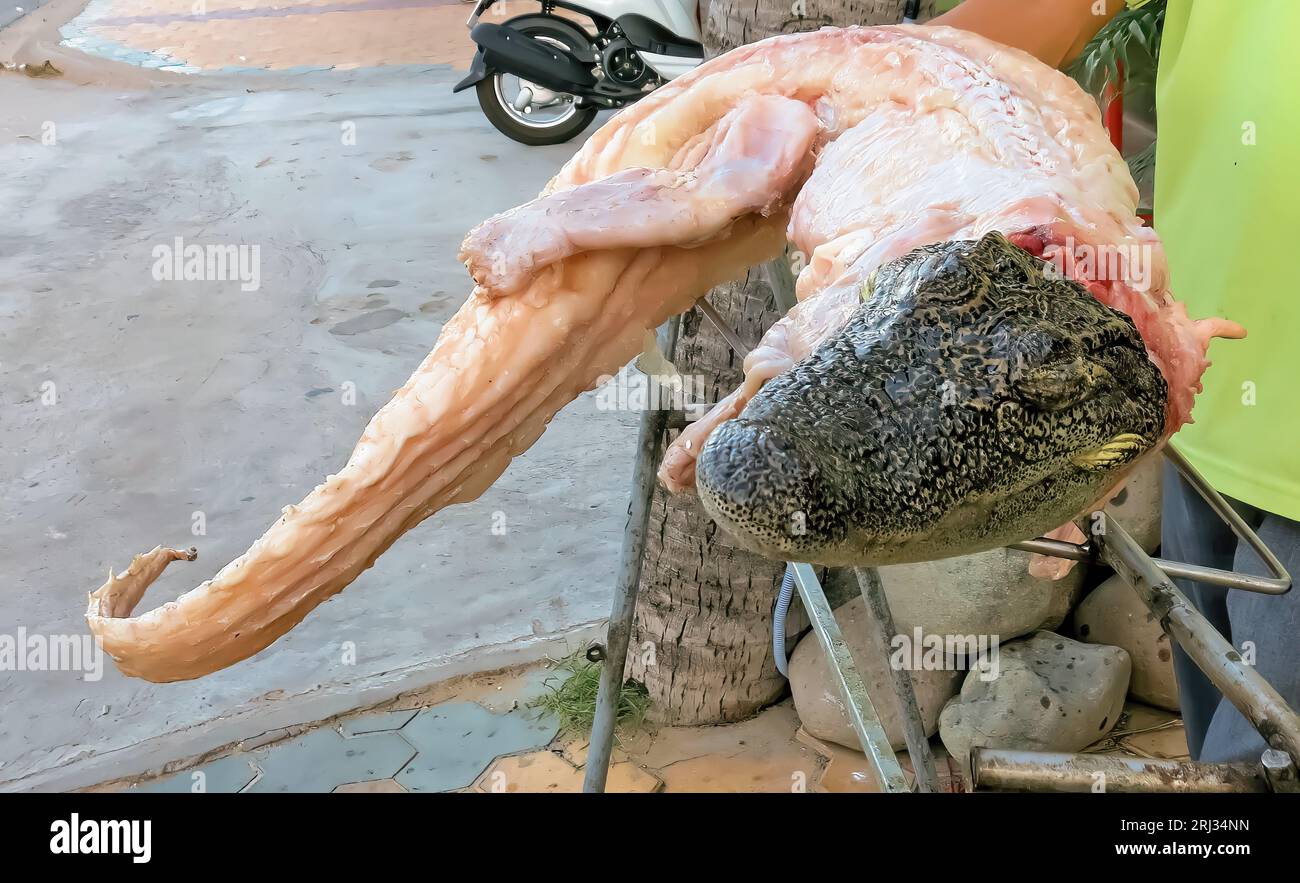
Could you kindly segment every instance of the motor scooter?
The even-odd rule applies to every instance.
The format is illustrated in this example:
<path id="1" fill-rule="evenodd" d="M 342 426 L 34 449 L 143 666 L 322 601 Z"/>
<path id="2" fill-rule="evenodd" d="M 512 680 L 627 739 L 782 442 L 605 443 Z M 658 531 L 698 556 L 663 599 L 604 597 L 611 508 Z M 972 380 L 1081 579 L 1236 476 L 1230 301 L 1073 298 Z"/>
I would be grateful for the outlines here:
<path id="1" fill-rule="evenodd" d="M 512 139 L 528 145 L 558 144 L 569 140 L 585 129 L 600 109 L 619 108 L 637 100 L 659 86 L 699 65 L 703 60 L 697 0 L 585 0 L 583 5 L 562 0 L 541 0 L 541 12 L 520 15 L 498 23 L 483 20 L 492 13 L 499 14 L 516 0 L 478 0 L 467 23 L 472 41 L 479 46 L 468 75 L 453 88 L 454 93 L 474 86 L 482 112 L 496 128 Z"/>

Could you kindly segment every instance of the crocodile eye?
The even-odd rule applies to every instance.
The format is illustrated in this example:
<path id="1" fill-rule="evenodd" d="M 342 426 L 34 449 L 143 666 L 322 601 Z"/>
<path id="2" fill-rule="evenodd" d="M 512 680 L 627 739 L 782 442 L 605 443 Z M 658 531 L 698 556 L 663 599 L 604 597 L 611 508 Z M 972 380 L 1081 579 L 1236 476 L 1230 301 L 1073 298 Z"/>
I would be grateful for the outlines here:
<path id="1" fill-rule="evenodd" d="M 1105 471 L 1131 462 L 1151 447 L 1152 441 L 1144 436 L 1134 433 L 1120 433 L 1099 447 L 1075 454 L 1070 460 L 1079 468 L 1094 471 Z"/>
<path id="2" fill-rule="evenodd" d="M 1081 356 L 1077 356 L 1071 359 L 1024 367 L 1019 361 L 1012 369 L 1011 378 L 1014 391 L 1018 398 L 1044 411 L 1060 411 L 1074 406 L 1093 397 L 1110 376 L 1104 367 Z"/>

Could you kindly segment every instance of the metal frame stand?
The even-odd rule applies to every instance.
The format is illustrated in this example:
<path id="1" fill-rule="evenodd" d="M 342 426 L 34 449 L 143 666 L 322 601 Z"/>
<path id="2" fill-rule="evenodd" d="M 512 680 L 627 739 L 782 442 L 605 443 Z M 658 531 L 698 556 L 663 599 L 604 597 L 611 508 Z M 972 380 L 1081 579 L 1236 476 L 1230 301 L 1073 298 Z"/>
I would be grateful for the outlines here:
<path id="1" fill-rule="evenodd" d="M 1300 717 L 1252 666 L 1246 664 L 1233 646 L 1195 609 L 1171 579 L 1185 578 L 1238 590 L 1277 595 L 1289 591 L 1292 579 L 1282 564 L 1238 514 L 1175 449 L 1166 446 L 1164 454 L 1205 501 L 1257 555 L 1271 576 L 1262 577 L 1149 557 L 1115 518 L 1102 517 L 1087 544 L 1066 543 L 1041 538 L 1016 544 L 1012 548 L 1080 561 L 1101 560 L 1128 583 L 1170 636 L 1223 694 L 1255 727 L 1269 746 L 1258 765 L 1231 765 L 1188 762 L 1132 762 L 1092 755 L 1067 755 L 985 749 L 972 751 L 968 773 L 974 786 L 1026 790 L 1087 790 L 1100 780 L 1108 790 L 1151 791 L 1192 790 L 1269 791 L 1290 792 L 1296 790 L 1297 766 L 1300 762 Z"/>
<path id="2" fill-rule="evenodd" d="M 583 793 L 599 793 L 604 791 L 617 721 L 617 714 L 641 573 L 645 541 L 656 471 L 669 414 L 668 410 L 648 407 L 641 414 L 631 499 L 620 559 L 619 574 L 604 648 L 589 649 L 588 657 L 603 661 L 591 736 L 584 771 Z M 658 343 L 666 353 L 673 351 L 679 326 L 679 317 L 674 317 L 658 329 Z"/>
<path id="3" fill-rule="evenodd" d="M 975 787 L 1021 790 L 1092 790 L 1101 774 L 1109 791 L 1300 791 L 1300 717 L 1184 597 L 1171 578 L 1185 578 L 1240 590 L 1277 595 L 1289 591 L 1292 579 L 1280 562 L 1231 506 L 1170 446 L 1165 455 L 1214 510 L 1259 557 L 1271 575 L 1262 577 L 1149 557 L 1115 518 L 1101 517 L 1085 545 L 1038 537 L 1009 548 L 1073 560 L 1104 562 L 1131 585 L 1167 633 L 1258 730 L 1270 747 L 1258 765 L 1139 760 L 1110 756 L 974 749 L 968 775 Z M 655 470 L 669 413 L 651 408 L 642 413 L 632 497 L 606 646 L 593 655 L 604 662 L 585 771 L 584 792 L 604 791 L 637 593 Z M 911 790 L 812 566 L 793 563 L 797 590 L 880 789 L 888 794 Z M 890 670 L 892 691 L 900 711 L 918 791 L 940 790 L 910 673 L 887 664 L 895 631 L 892 614 L 879 577 L 873 569 L 856 569 L 875 650 Z M 701 298 L 697 306 L 741 356 L 748 351 L 707 301 Z M 671 354 L 678 327 L 674 319 L 660 329 L 660 344 Z"/>
<path id="4" fill-rule="evenodd" d="M 836 685 L 844 701 L 854 730 L 870 763 L 878 787 L 885 793 L 902 793 L 910 790 L 902 769 L 885 733 L 878 714 L 859 673 L 821 586 L 812 567 L 804 563 L 795 563 L 794 570 L 797 590 L 818 640 L 826 655 Z"/>
<path id="5" fill-rule="evenodd" d="M 641 416 L 631 500 L 620 561 L 619 574 L 605 645 L 591 647 L 587 657 L 603 664 L 584 774 L 583 793 L 604 792 L 617 722 L 617 706 L 626 667 L 626 659 L 639 584 L 654 478 L 670 413 L 666 410 L 648 409 Z M 884 731 L 878 715 L 814 571 L 809 564 L 794 563 L 796 588 L 831 668 L 880 789 L 888 793 L 913 791 Z M 895 698 L 904 722 L 905 736 L 913 765 L 917 791 L 939 791 L 938 779 L 909 672 L 890 669 Z M 879 656 L 887 661 L 894 630 L 892 615 L 876 570 L 863 568 L 856 571 Z M 706 299 L 701 299 L 696 305 L 739 356 L 749 351 Z M 673 319 L 659 329 L 659 345 L 670 356 L 675 346 L 679 320 Z M 783 291 L 780 280 L 769 280 L 774 290 Z"/>
<path id="6" fill-rule="evenodd" d="M 897 633 L 889 604 L 878 571 L 873 568 L 856 568 L 855 573 L 865 604 L 866 617 L 872 632 L 874 650 L 878 659 L 885 660 L 892 681 L 894 697 L 898 703 L 907 748 L 916 778 L 918 790 L 923 793 L 938 793 L 940 787 L 929 740 L 916 696 L 910 670 L 889 665 L 893 641 Z"/>

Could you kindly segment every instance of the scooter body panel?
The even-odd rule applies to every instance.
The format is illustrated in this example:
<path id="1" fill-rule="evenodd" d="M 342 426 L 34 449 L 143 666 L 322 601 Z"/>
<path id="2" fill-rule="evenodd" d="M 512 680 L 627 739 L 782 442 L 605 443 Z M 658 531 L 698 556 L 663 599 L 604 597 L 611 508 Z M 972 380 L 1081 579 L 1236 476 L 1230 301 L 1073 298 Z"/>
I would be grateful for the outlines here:
<path id="1" fill-rule="evenodd" d="M 643 16 L 670 30 L 680 38 L 696 42 L 702 40 L 697 18 L 698 0 L 577 0 L 574 4 L 612 20 L 631 14 Z"/>
<path id="2" fill-rule="evenodd" d="M 656 54 L 640 51 L 639 55 L 651 68 L 665 80 L 671 80 L 697 67 L 701 62 L 701 58 L 694 58 Z"/>
<path id="3" fill-rule="evenodd" d="M 471 62 L 467 76 L 457 83 L 453 88 L 452 92 L 457 93 L 474 86 L 480 81 L 486 79 L 490 72 L 484 58 L 484 50 L 480 47 L 476 52 Z"/>
<path id="4" fill-rule="evenodd" d="M 565 49 L 538 41 L 507 26 L 481 22 L 474 29 L 471 36 L 482 52 L 486 68 L 509 70 L 522 78 L 554 90 L 565 92 L 584 92 L 596 86 L 597 81 L 588 68 Z"/>

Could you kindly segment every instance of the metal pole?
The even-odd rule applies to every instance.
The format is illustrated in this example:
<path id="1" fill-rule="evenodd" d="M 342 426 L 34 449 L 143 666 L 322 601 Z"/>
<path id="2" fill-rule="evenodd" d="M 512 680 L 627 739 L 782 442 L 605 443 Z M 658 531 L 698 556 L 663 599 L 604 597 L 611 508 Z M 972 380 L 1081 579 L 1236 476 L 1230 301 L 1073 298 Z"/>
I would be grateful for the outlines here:
<path id="1" fill-rule="evenodd" d="M 1247 717 L 1271 747 L 1286 751 L 1294 761 L 1300 761 L 1300 719 L 1270 684 L 1251 666 L 1245 663 L 1237 651 L 1188 601 L 1165 574 L 1116 520 L 1108 518 L 1104 523 L 1104 532 L 1095 538 L 1100 557 L 1131 585 L 1145 604 L 1160 621 L 1163 627 L 1229 701 Z"/>
<path id="2" fill-rule="evenodd" d="M 793 271 L 793 262 L 787 246 L 787 252 L 779 257 L 757 268 L 759 275 L 772 291 L 777 310 L 785 314 L 797 304 L 795 275 Z"/>
<path id="3" fill-rule="evenodd" d="M 890 663 L 892 643 L 896 633 L 891 609 L 877 570 L 873 568 L 855 568 L 854 570 L 865 605 L 870 631 L 873 635 L 876 653 L 889 671 L 903 726 L 905 738 L 919 790 L 923 793 L 939 793 L 940 788 L 928 737 L 910 673 L 906 667 L 896 667 Z"/>
<path id="4" fill-rule="evenodd" d="M 1165 445 L 1164 455 L 1223 521 L 1227 523 L 1239 540 L 1251 548 L 1272 575 L 1266 578 L 1243 574 L 1232 574 L 1240 578 L 1248 578 L 1248 585 L 1227 584 L 1235 587 L 1268 594 L 1283 594 L 1290 590 L 1291 578 L 1282 563 L 1238 513 L 1179 452 L 1170 445 Z M 1166 568 L 1167 575 L 1206 582 L 1205 578 L 1194 573 L 1174 573 Z"/>
<path id="5" fill-rule="evenodd" d="M 641 416 L 628 517 L 621 550 L 618 580 L 608 627 L 595 712 L 584 771 L 583 793 L 602 793 L 605 789 L 617 718 L 617 714 L 642 567 L 645 540 L 654 488 L 656 468 L 659 461 L 669 410 L 655 406 L 662 403 L 650 401 Z M 659 329 L 659 341 L 670 358 L 675 345 L 679 318 L 674 317 Z"/>
<path id="6" fill-rule="evenodd" d="M 1154 558 L 1150 559 L 1166 576 L 1263 594 L 1278 595 L 1289 592 L 1292 578 L 1280 561 L 1223 497 L 1207 482 L 1183 456 L 1170 446 L 1166 446 L 1163 454 L 1223 521 L 1228 524 L 1238 538 L 1254 551 L 1271 575 L 1266 577 Z M 1013 544 L 1009 548 L 1076 561 L 1090 561 L 1097 557 L 1096 549 L 1091 544 L 1079 544 L 1041 537 Z"/>
<path id="7" fill-rule="evenodd" d="M 1152 557 L 1152 562 L 1169 577 L 1189 580 L 1267 595 L 1280 595 L 1290 591 L 1291 579 L 1285 569 L 1281 569 L 1279 576 L 1265 577 Z M 1012 549 L 1077 561 L 1093 561 L 1096 557 L 1095 551 L 1090 544 L 1079 544 L 1041 537 L 1031 540 L 1023 541 L 1007 546 Z"/>
<path id="8" fill-rule="evenodd" d="M 1076 754 L 973 748 L 971 754 L 972 778 L 975 787 L 1011 791 L 1056 792 L 1165 792 L 1226 793 L 1268 792 L 1270 788 L 1258 764 L 1224 763 L 1214 764 L 1128 757 L 1120 755 Z"/>
<path id="9" fill-rule="evenodd" d="M 696 302 L 696 306 L 720 334 L 731 349 L 742 358 L 752 349 L 743 343 L 712 304 L 708 301 L 707 297 L 702 297 Z"/>
<path id="10" fill-rule="evenodd" d="M 857 671 L 847 644 L 844 639 L 822 588 L 811 565 L 796 562 L 793 566 L 796 584 L 806 613 L 827 658 L 854 730 L 876 776 L 879 787 L 886 793 L 902 793 L 910 790 L 861 677 Z"/>
<path id="11" fill-rule="evenodd" d="M 1300 781 L 1298 781 L 1296 764 L 1292 760 L 1285 752 L 1270 748 L 1264 751 L 1261 758 L 1261 767 L 1271 789 L 1278 793 L 1300 793 Z"/>
<path id="12" fill-rule="evenodd" d="M 809 565 L 791 563 L 801 599 L 834 674 L 852 724 L 871 763 L 880 787 L 887 792 L 908 790 L 900 767 L 839 629 L 820 583 Z M 894 630 L 892 615 L 875 571 L 858 570 L 857 574 L 875 637 L 876 650 L 889 670 L 919 791 L 929 793 L 939 791 L 938 779 L 909 673 L 895 670 L 889 665 L 890 647 Z M 787 312 L 794 304 L 794 281 L 789 262 L 783 256 L 763 266 L 760 273 L 773 291 L 777 305 Z M 706 298 L 701 298 L 695 305 L 742 359 L 751 350 L 736 335 Z"/>

